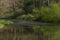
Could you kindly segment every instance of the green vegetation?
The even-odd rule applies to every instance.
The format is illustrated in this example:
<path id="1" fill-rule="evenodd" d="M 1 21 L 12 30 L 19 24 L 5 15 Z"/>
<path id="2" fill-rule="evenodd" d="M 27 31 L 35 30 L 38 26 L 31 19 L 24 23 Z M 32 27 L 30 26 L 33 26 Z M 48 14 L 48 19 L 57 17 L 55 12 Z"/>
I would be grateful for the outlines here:
<path id="1" fill-rule="evenodd" d="M 2 28 L 7 25 L 12 24 L 13 24 L 13 22 L 8 20 L 0 20 L 0 28 Z"/>
<path id="2" fill-rule="evenodd" d="M 14 5 L 14 2 L 13 3 L 9 4 L 9 2 L 7 3 L 7 5 L 5 4 L 5 5 L 3 5 L 3 7 L 1 9 L 3 10 L 0 10 L 0 18 L 9 18 L 11 19 L 14 18 L 14 19 L 23 19 L 23 20 L 29 20 L 30 21 L 54 22 L 55 23 L 57 22 L 57 23 L 60 22 L 60 5 L 59 2 L 55 0 L 53 1 L 53 0 L 52 1 L 49 1 L 49 4 L 48 1 L 42 1 L 42 0 L 38 0 L 36 1 L 34 0 L 34 1 L 33 0 L 26 0 L 23 2 L 23 1 L 19 1 L 19 0 L 16 1 L 16 3 L 15 3 L 16 5 Z M 40 3 L 40 2 L 42 2 Z M 6 7 L 8 7 L 6 8 Z M 12 0 L 11 0 L 12 1 Z M 9 5 L 9 6 L 8 5 Z M 5 10 L 6 9 L 6 10 Z M 8 11 L 7 11 L 8 10 Z"/>
<path id="3" fill-rule="evenodd" d="M 43 21 L 48 22 L 51 21 L 49 22 L 53 21 L 51 22 L 56 22 L 60 21 L 60 16 L 59 18 L 60 12 L 60 7 L 58 3 L 51 3 L 51 7 L 45 7 L 41 8 L 42 20 Z"/>
<path id="4" fill-rule="evenodd" d="M 32 21 L 33 20 L 46 22 L 54 22 L 55 23 L 60 21 L 60 8 L 59 3 L 52 3 L 51 2 L 50 7 L 44 6 L 38 9 L 39 8 L 33 8 L 31 13 L 29 13 L 25 15 L 26 14 L 16 17 L 19 19 L 28 20 Z"/>
<path id="5" fill-rule="evenodd" d="M 38 21 L 38 22 L 44 22 L 47 23 L 48 22 L 48 23 L 60 23 L 60 1 L 59 0 L 49 0 L 49 1 L 46 1 L 44 0 L 42 1 L 42 0 L 38 0 L 36 1 L 36 0 L 25 0 L 23 1 L 23 0 L 16 0 L 16 2 L 15 2 L 11 0 L 9 2 L 7 0 L 0 0 L 1 2 L 0 2 L 0 18 L 4 18 L 5 19 L 6 18 L 6 19 L 23 19 L 23 20 L 29 20 L 29 21 Z M 26 26 L 22 26 L 21 27 L 19 26 L 19 28 L 14 27 L 16 28 L 17 32 L 19 33 L 19 32 L 22 32 L 23 31 L 23 33 L 25 33 L 25 37 L 27 37 L 27 39 L 26 40 L 29 40 L 29 37 L 32 37 L 30 36 L 30 33 L 33 35 L 33 31 L 35 34 L 34 35 L 36 34 L 36 35 L 39 35 L 39 38 L 41 39 L 41 36 L 44 36 L 42 37 L 43 39 L 48 37 L 50 37 L 51 40 L 60 40 L 59 38 L 60 38 L 60 25 L 41 25 L 40 27 L 39 25 L 32 25 L 32 26 L 27 26 L 27 28 L 25 28 Z M 0 20 L 0 28 L 3 28 L 5 26 L 10 24 L 13 24 L 13 22 L 9 20 Z M 32 39 L 35 40 L 35 39 Z M 1 3 L 3 3 L 1 4 Z M 7 29 L 8 30 L 8 28 Z M 3 4 L 3 5 L 2 5 Z M 18 26 L 18 25 L 17 26 Z M 19 31 L 19 32 L 18 31 Z M 34 36 L 33 36 L 34 37 Z M 51 36 L 51 37 L 50 36 Z M 20 40 L 21 40 L 21 39 Z"/>

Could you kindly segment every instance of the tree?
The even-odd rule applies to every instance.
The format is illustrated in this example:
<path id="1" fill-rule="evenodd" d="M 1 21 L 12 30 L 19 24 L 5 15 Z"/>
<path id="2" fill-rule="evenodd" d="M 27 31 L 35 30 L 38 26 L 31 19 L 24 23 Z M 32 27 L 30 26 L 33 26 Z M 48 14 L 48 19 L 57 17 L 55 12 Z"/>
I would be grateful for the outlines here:
<path id="1" fill-rule="evenodd" d="M 0 6 L 1 4 L 0 9 L 0 18 L 13 18 L 14 17 L 15 19 L 14 14 L 16 17 L 16 13 L 17 15 L 21 13 L 22 13 L 22 9 L 23 3 L 21 0 L 9 0 L 11 1 L 7 0 L 0 0 Z M 20 4 L 18 3 L 21 2 Z"/>

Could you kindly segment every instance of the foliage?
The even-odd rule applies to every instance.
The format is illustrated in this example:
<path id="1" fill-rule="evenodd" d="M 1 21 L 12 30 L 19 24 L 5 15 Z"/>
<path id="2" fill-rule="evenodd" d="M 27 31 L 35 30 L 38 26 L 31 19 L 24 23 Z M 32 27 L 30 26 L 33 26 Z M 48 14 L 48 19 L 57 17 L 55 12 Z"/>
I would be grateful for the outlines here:
<path id="1" fill-rule="evenodd" d="M 42 20 L 46 22 L 51 21 L 56 22 L 60 20 L 59 16 L 60 12 L 59 10 L 60 10 L 59 4 L 55 3 L 52 3 L 50 9 L 49 7 L 45 7 L 41 8 L 41 13 L 43 14 L 42 19 Z"/>
<path id="2" fill-rule="evenodd" d="M 2 28 L 6 25 L 0 23 L 0 28 Z"/>
<path id="3" fill-rule="evenodd" d="M 41 20 L 45 22 L 58 22 L 60 19 L 59 15 L 60 17 L 59 13 L 60 15 L 60 7 L 58 3 L 51 3 L 51 6 L 50 7 L 44 6 L 46 7 L 41 7 L 40 9 L 36 8 L 37 9 L 33 9 L 33 13 L 32 13 L 36 19 L 34 20 L 38 20 L 37 19 L 41 21 Z"/>
<path id="4" fill-rule="evenodd" d="M 29 14 L 25 15 L 23 15 L 19 17 L 18 18 L 18 19 L 29 20 L 31 21 L 35 19 L 33 15 Z"/>
<path id="5" fill-rule="evenodd" d="M 16 17 L 19 19 L 28 20 L 33 21 L 31 20 L 36 20 L 37 18 L 41 16 L 40 9 L 34 8 L 36 9 L 32 9 L 32 13 L 29 13 L 25 15 L 26 14 Z"/>
<path id="6" fill-rule="evenodd" d="M 60 21 L 60 6 L 59 3 L 55 3 L 54 1 L 53 3 L 50 3 L 50 6 L 48 7 L 48 6 L 46 6 L 47 4 L 44 4 L 42 3 L 42 5 L 45 5 L 40 7 L 41 4 L 40 3 L 38 3 L 36 1 L 33 2 L 32 0 L 26 0 L 23 2 L 22 0 L 16 0 L 16 2 L 14 6 L 14 2 L 11 0 L 12 1 L 12 3 L 10 3 L 10 5 L 9 5 L 9 2 L 6 1 L 3 1 L 3 3 L 5 5 L 1 6 L 1 8 L 0 8 L 0 18 L 9 18 L 12 17 L 12 18 L 23 19 L 23 20 L 29 20 L 29 21 L 33 21 L 33 20 L 35 21 L 36 20 L 36 21 L 43 21 L 43 22 L 59 22 Z M 59 37 L 60 37 L 60 32 L 59 32 L 60 30 L 59 29 L 60 29 L 60 27 L 59 26 L 51 26 L 50 24 L 49 26 L 46 26 L 47 25 L 39 26 L 39 25 L 34 25 L 31 27 L 31 29 L 34 29 L 32 31 L 36 33 L 43 33 L 43 36 L 49 36 L 49 35 L 51 36 L 52 35 L 51 40 L 59 40 Z M 10 24 L 13 24 L 13 22 L 8 20 L 0 20 L 0 28 L 3 28 L 5 26 Z M 21 29 L 24 32 L 27 30 L 30 32 L 29 30 L 23 27 L 22 28 L 21 27 L 16 29 L 18 31 L 18 29 L 20 29 L 20 31 L 19 32 L 21 32 Z M 42 0 L 36 0 L 40 2 L 41 1 L 42 2 Z M 7 2 L 6 4 L 5 2 Z M 35 5 L 35 4 L 37 4 Z M 44 1 L 45 2 L 45 1 Z M 5 3 L 5 4 L 4 3 Z M 1 5 L 1 4 L 0 5 Z M 9 6 L 8 6 L 9 5 Z M 26 30 L 25 29 L 26 29 Z M 29 37 L 28 38 L 29 38 Z M 27 39 L 28 40 L 28 39 Z"/>
<path id="7" fill-rule="evenodd" d="M 0 28 L 1 28 L 7 25 L 12 24 L 13 24 L 13 22 L 8 20 L 0 20 Z"/>
<path id="8" fill-rule="evenodd" d="M 16 17 L 22 19 L 26 20 L 28 20 L 32 21 L 33 20 L 46 22 L 59 22 L 60 18 L 60 7 L 58 3 L 54 3 L 54 2 L 50 4 L 51 6 L 50 7 L 44 6 L 46 7 L 42 7 L 38 9 L 39 8 L 33 8 L 31 13 L 29 13 L 25 15 L 25 14 L 21 16 Z"/>
<path id="9" fill-rule="evenodd" d="M 11 24 L 14 22 L 7 20 L 0 20 L 0 23 L 4 24 L 8 24 L 6 25 Z"/>

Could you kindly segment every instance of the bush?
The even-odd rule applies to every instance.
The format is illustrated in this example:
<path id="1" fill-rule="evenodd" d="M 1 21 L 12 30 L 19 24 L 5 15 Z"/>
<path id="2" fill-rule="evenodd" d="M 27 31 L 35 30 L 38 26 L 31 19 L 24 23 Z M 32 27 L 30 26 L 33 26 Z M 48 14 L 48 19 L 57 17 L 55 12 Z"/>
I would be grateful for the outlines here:
<path id="1" fill-rule="evenodd" d="M 17 17 L 25 20 L 31 20 L 29 21 L 34 20 L 46 22 L 59 22 L 60 20 L 60 7 L 58 3 L 51 3 L 49 8 L 48 6 L 47 8 L 47 6 L 39 8 L 40 9 L 36 8 L 32 9 L 32 13 L 26 14 L 28 15 L 23 15 L 19 17 Z"/>
<path id="2" fill-rule="evenodd" d="M 41 9 L 42 19 L 41 20 L 45 22 L 58 22 L 60 19 L 60 8 L 58 3 L 51 3 L 51 6 L 49 7 L 42 7 Z"/>
<path id="3" fill-rule="evenodd" d="M 32 10 L 33 11 L 32 14 L 35 18 L 35 20 L 39 21 L 48 22 L 56 22 L 60 21 L 60 7 L 58 3 L 53 3 L 49 4 L 52 6 L 49 7 L 46 6 L 44 7 L 39 8 L 41 9 L 35 8 Z"/>
<path id="4" fill-rule="evenodd" d="M 8 20 L 0 20 L 0 28 L 2 28 L 7 25 L 12 24 L 13 24 L 13 22 Z"/>
<path id="5" fill-rule="evenodd" d="M 20 19 L 27 20 L 31 21 L 35 19 L 33 15 L 29 14 L 25 15 L 23 15 L 16 18 Z"/>

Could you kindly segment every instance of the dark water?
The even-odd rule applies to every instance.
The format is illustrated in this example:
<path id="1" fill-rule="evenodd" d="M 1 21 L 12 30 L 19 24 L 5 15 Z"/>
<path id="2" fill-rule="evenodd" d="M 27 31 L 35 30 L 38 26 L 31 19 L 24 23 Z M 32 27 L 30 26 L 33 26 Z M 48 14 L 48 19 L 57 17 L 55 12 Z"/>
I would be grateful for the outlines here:
<path id="1" fill-rule="evenodd" d="M 60 40 L 60 25 L 59 24 L 47 23 L 37 22 L 31 21 L 17 20 L 10 20 L 14 22 L 14 23 L 6 26 L 2 28 L 0 28 L 0 40 Z M 34 27 L 34 31 L 30 28 Z M 36 30 L 35 31 L 35 29 L 36 29 Z"/>
<path id="2" fill-rule="evenodd" d="M 28 31 L 24 29 L 23 26 L 17 26 L 5 27 L 1 29 L 0 30 L 0 40 L 59 40 L 60 38 L 60 25 L 41 25 L 40 27 L 39 25 L 41 31 L 39 32 L 41 33 L 31 32 L 26 32 Z M 33 26 L 37 28 L 38 26 L 34 26 L 36 25 Z M 39 31 L 39 30 L 38 29 L 38 31 Z"/>

